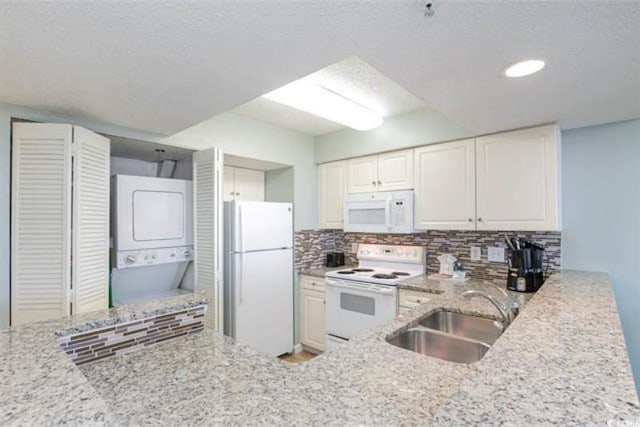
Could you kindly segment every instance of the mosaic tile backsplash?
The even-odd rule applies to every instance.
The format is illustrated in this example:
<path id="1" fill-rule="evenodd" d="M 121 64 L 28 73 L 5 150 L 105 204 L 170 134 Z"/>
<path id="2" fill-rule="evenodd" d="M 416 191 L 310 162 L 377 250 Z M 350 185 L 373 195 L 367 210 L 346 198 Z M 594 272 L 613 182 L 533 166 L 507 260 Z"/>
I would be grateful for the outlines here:
<path id="1" fill-rule="evenodd" d="M 327 252 L 335 251 L 344 252 L 346 264 L 357 264 L 356 254 L 352 249 L 354 243 L 362 243 L 425 246 L 427 250 L 427 270 L 429 274 L 437 273 L 439 269 L 438 256 L 444 253 L 450 253 L 462 262 L 468 275 L 475 278 L 494 280 L 506 279 L 507 273 L 507 263 L 487 262 L 487 246 L 505 247 L 504 238 L 518 236 L 545 245 L 545 267 L 549 274 L 558 271 L 561 267 L 561 232 L 521 232 L 491 231 L 432 231 L 410 234 L 387 234 L 345 233 L 339 230 L 299 231 L 295 235 L 296 269 L 301 270 L 316 268 L 323 266 Z M 470 250 L 471 246 L 480 246 L 482 251 L 482 261 L 470 261 Z"/>
<path id="2" fill-rule="evenodd" d="M 57 338 L 59 344 L 77 366 L 120 354 L 126 353 L 170 339 L 201 331 L 204 327 L 204 319 L 207 305 L 199 305 L 184 310 L 164 314 L 144 319 L 118 324 L 81 333 Z"/>

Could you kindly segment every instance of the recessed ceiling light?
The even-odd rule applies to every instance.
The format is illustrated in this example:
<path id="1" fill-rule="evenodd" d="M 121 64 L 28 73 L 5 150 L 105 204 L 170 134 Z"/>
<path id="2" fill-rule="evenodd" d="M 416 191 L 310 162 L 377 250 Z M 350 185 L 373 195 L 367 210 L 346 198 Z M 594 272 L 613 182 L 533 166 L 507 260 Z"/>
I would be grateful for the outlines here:
<path id="1" fill-rule="evenodd" d="M 536 59 L 532 60 L 526 60 L 518 62 L 510 66 L 505 70 L 504 74 L 508 77 L 521 77 L 525 76 L 530 75 L 539 71 L 545 67 L 545 61 L 540 59 Z"/>
<path id="2" fill-rule="evenodd" d="M 376 128 L 383 122 L 383 118 L 377 113 L 337 93 L 303 79 L 291 83 L 264 95 L 265 98 L 347 126 L 357 130 L 365 131 Z"/>

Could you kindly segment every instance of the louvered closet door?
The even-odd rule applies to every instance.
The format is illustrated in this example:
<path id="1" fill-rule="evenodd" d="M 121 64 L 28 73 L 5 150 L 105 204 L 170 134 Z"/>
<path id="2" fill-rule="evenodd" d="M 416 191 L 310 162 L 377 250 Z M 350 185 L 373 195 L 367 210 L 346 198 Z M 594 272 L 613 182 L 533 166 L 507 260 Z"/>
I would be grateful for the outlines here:
<path id="1" fill-rule="evenodd" d="M 107 138 L 76 126 L 74 132 L 73 189 L 73 198 L 72 293 L 72 313 L 76 314 L 108 308 L 109 246 L 110 142 Z"/>
<path id="2" fill-rule="evenodd" d="M 55 124 L 15 123 L 13 127 L 12 152 L 11 258 L 11 323 L 15 325 L 65 316 L 69 314 L 70 307 L 69 298 L 71 243 L 71 151 L 72 129 L 71 125 Z"/>
<path id="3" fill-rule="evenodd" d="M 217 148 L 195 152 L 193 158 L 194 229 L 195 275 L 195 291 L 200 292 L 204 291 L 209 299 L 209 316 L 214 316 L 214 326 L 216 330 L 222 330 L 223 320 L 223 297 L 222 274 L 223 259 L 222 244 L 222 232 L 223 220 L 222 216 L 223 194 L 223 176 L 222 151 Z"/>

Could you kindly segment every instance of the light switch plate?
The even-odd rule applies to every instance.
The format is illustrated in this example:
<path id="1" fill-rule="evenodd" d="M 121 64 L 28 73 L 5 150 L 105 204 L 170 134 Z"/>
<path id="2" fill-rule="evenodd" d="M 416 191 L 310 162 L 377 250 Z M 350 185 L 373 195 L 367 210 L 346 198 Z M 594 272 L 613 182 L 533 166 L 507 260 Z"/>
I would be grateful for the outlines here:
<path id="1" fill-rule="evenodd" d="M 488 247 L 488 261 L 491 262 L 505 262 L 505 248 L 503 247 Z"/>
<path id="2" fill-rule="evenodd" d="M 480 261 L 482 257 L 481 252 L 481 248 L 479 247 L 473 246 L 475 247 L 471 247 L 470 254 L 470 259 L 473 261 Z"/>

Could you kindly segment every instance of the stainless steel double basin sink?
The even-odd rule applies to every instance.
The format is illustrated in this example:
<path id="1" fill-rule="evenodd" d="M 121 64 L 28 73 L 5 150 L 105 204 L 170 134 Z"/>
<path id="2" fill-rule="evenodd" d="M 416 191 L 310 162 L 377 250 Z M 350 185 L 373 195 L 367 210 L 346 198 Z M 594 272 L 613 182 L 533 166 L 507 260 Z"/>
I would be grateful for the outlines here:
<path id="1" fill-rule="evenodd" d="M 390 344 L 425 355 L 453 362 L 470 364 L 479 361 L 503 332 L 504 326 L 499 322 L 483 317 L 468 315 L 446 310 L 437 310 L 418 322 L 418 325 L 387 339 Z"/>

